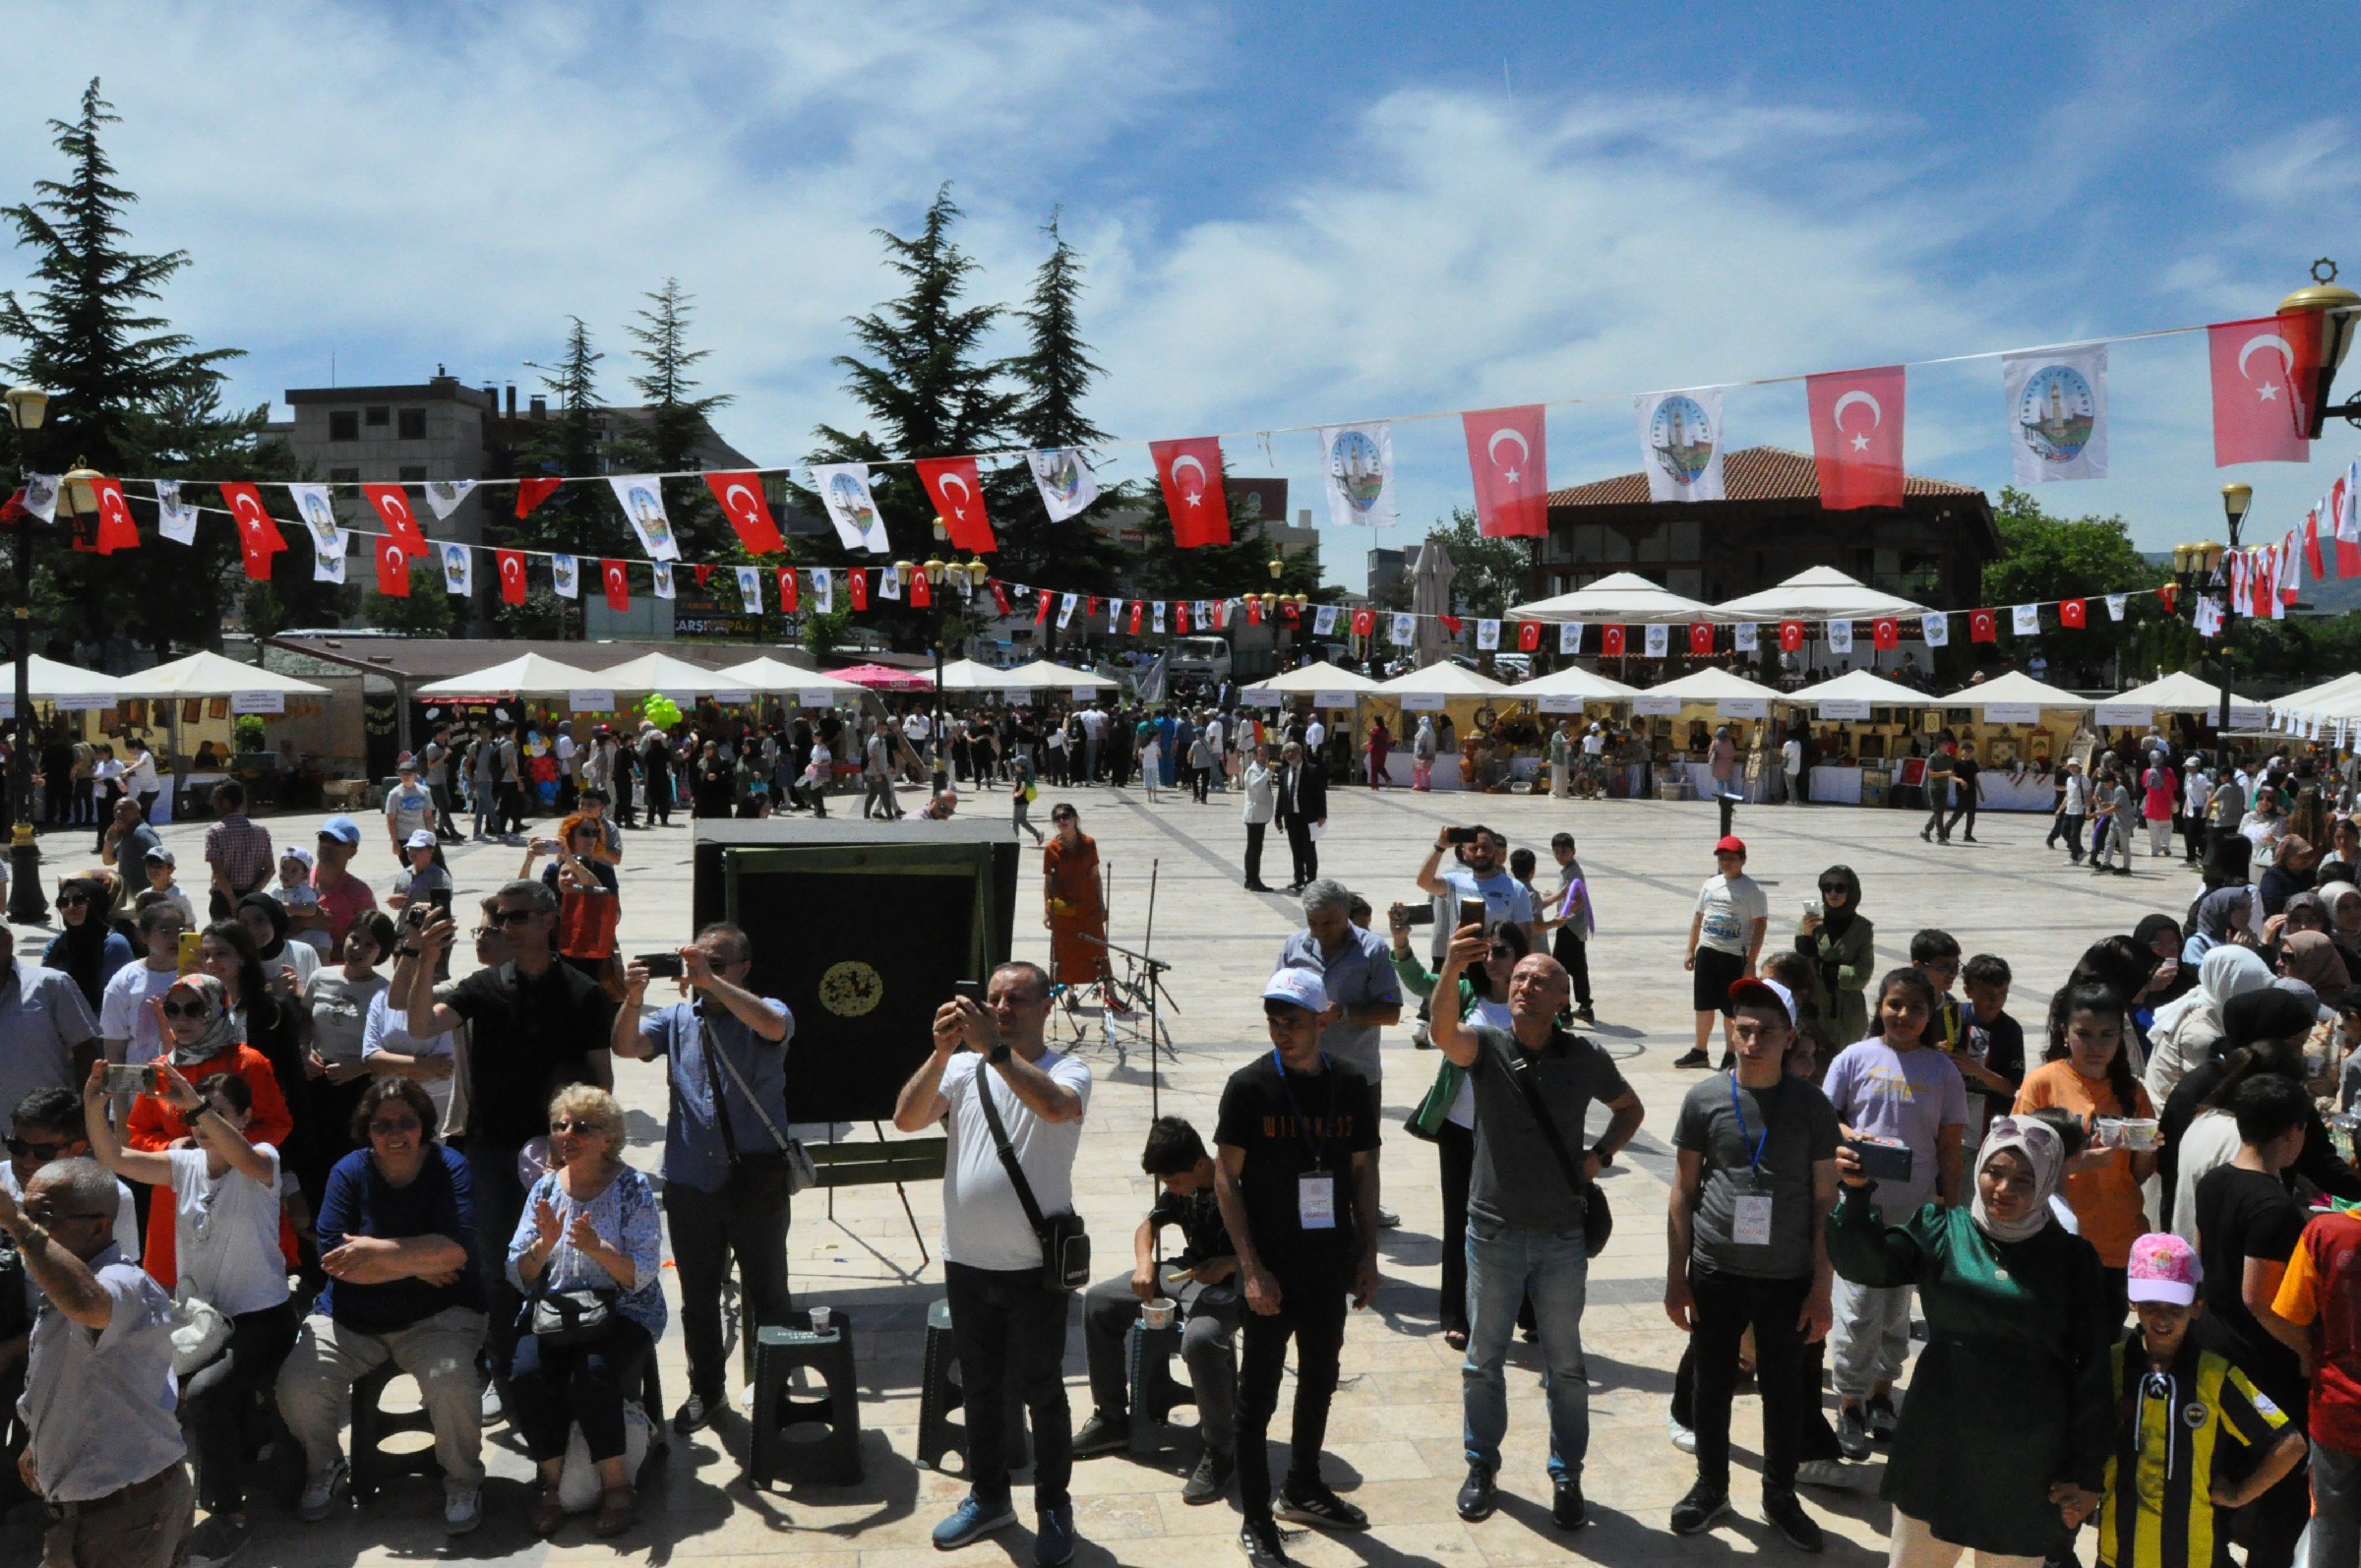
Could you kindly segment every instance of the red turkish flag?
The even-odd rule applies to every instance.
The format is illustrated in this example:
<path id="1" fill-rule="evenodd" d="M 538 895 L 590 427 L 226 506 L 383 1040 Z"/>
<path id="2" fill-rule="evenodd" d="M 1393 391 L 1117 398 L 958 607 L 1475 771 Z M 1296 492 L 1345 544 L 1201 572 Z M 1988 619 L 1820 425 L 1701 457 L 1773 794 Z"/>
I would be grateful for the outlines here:
<path id="1" fill-rule="evenodd" d="M 1991 608 L 1980 608 L 1970 612 L 1970 633 L 1972 642 L 1996 642 L 1996 614 Z"/>
<path id="2" fill-rule="evenodd" d="M 2177 603 L 2178 583 L 2168 582 L 2159 586 L 2157 594 L 2167 618 L 2177 614 Z"/>
<path id="3" fill-rule="evenodd" d="M 849 593 L 851 606 L 855 611 L 866 611 L 869 604 L 869 581 L 867 569 L 848 569 Z"/>
<path id="4" fill-rule="evenodd" d="M 91 480 L 91 487 L 99 508 L 95 541 L 96 551 L 102 555 L 112 554 L 117 549 L 137 548 L 141 542 L 118 479 L 102 477 Z"/>
<path id="5" fill-rule="evenodd" d="M 1299 628 L 1301 624 L 1301 608 L 1291 600 L 1282 600 L 1279 606 L 1283 621 L 1288 628 Z"/>
<path id="6" fill-rule="evenodd" d="M 2316 581 L 2326 579 L 2329 574 L 2321 546 L 2319 527 L 2319 512 L 2316 507 L 2308 515 L 2302 528 L 2307 565 Z M 101 549 L 105 545 L 101 535 Z"/>
<path id="7" fill-rule="evenodd" d="M 1180 549 L 1232 543 L 1222 480 L 1223 469 L 1218 438 L 1204 437 L 1149 443 L 1162 494 L 1173 523 L 1175 542 Z"/>
<path id="8" fill-rule="evenodd" d="M 1538 649 L 1540 641 L 1541 628 L 1539 623 L 1527 621 L 1519 624 L 1517 645 L 1520 651 L 1532 652 Z"/>
<path id="9" fill-rule="evenodd" d="M 1262 620 L 1261 602 L 1257 596 L 1249 594 L 1244 599 L 1249 625 L 1260 625 Z"/>
<path id="10" fill-rule="evenodd" d="M 410 593 L 408 556 L 397 539 L 390 537 L 376 539 L 376 583 L 378 592 L 389 596 L 407 597 Z"/>
<path id="11" fill-rule="evenodd" d="M 1872 621 L 1872 644 L 1874 649 L 1891 650 L 1899 647 L 1899 621 L 1892 617 L 1880 617 Z"/>
<path id="12" fill-rule="evenodd" d="M 1011 613 L 1010 605 L 1003 584 L 997 579 L 992 579 L 990 585 L 998 615 L 1006 616 Z"/>
<path id="13" fill-rule="evenodd" d="M 1175 601 L 1175 619 L 1176 633 L 1183 634 L 1189 633 L 1189 601 Z M 1251 606 L 1255 601 L 1249 599 L 1248 602 Z"/>
<path id="14" fill-rule="evenodd" d="M 1547 532 L 1547 492 L 1545 468 L 1545 410 L 1542 404 L 1463 412 L 1463 425 L 1473 479 L 1481 534 L 1484 537 L 1544 537 Z"/>
<path id="15" fill-rule="evenodd" d="M 1828 511 L 1903 506 L 1905 485 L 1903 458 L 1907 377 L 1902 365 L 1812 375 L 1807 378 L 1807 397 L 1822 508 Z"/>
<path id="16" fill-rule="evenodd" d="M 602 562 L 601 574 L 605 599 L 611 611 L 622 612 L 628 610 L 630 603 L 627 566 L 622 560 L 609 559 Z"/>
<path id="17" fill-rule="evenodd" d="M 397 484 L 365 484 L 360 487 L 363 494 L 407 555 L 418 556 L 428 554 L 429 546 L 412 510 L 403 487 Z"/>
<path id="18" fill-rule="evenodd" d="M 1145 606 L 1142 601 L 1134 600 L 1129 607 L 1128 624 L 1128 633 L 1132 635 L 1140 634 Z"/>
<path id="19" fill-rule="evenodd" d="M 515 515 L 519 519 L 524 518 L 559 489 L 563 481 L 557 478 L 526 478 L 518 482 L 515 511 Z"/>
<path id="20" fill-rule="evenodd" d="M 1802 647 L 1804 639 L 1804 627 L 1800 621 L 1784 621 L 1779 624 L 1778 633 L 1779 646 L 1786 651 L 1797 651 Z"/>
<path id="21" fill-rule="evenodd" d="M 911 606 L 915 608 L 929 608 L 932 603 L 932 584 L 925 573 L 921 571 L 913 575 L 909 585 L 909 598 Z"/>
<path id="22" fill-rule="evenodd" d="M 2085 600 L 2078 598 L 2062 600 L 2059 609 L 2060 625 L 2065 628 L 2081 629 L 2087 627 L 2087 604 Z"/>
<path id="23" fill-rule="evenodd" d="M 219 490 L 243 535 L 252 534 L 259 542 L 260 548 L 268 552 L 283 551 L 288 547 L 275 522 L 269 515 L 256 486 L 251 483 L 233 482 L 220 485 Z"/>
<path id="24" fill-rule="evenodd" d="M 799 607 L 799 574 L 794 568 L 777 569 L 775 578 L 781 614 L 792 614 L 797 612 Z"/>
<path id="25" fill-rule="evenodd" d="M 1602 654 L 1605 656 L 1620 656 L 1626 651 L 1625 629 L 1622 625 L 1610 625 L 1602 629 Z"/>
<path id="26" fill-rule="evenodd" d="M 520 605 L 525 602 L 527 591 L 525 559 L 520 551 L 502 548 L 495 551 L 497 572 L 502 600 L 509 605 Z"/>
<path id="27" fill-rule="evenodd" d="M 704 475 L 706 483 L 749 554 L 758 556 L 783 550 L 784 543 L 763 496 L 759 475 L 752 472 L 714 472 Z"/>
<path id="28" fill-rule="evenodd" d="M 707 586 L 713 568 L 709 565 L 698 564 L 692 569 L 697 588 L 701 590 Z"/>
<path id="29" fill-rule="evenodd" d="M 1351 630 L 1353 635 L 1363 637 L 1373 634 L 1374 627 L 1374 612 L 1366 608 L 1359 608 L 1352 613 Z"/>
<path id="30" fill-rule="evenodd" d="M 1714 647 L 1714 629 L 1711 623 L 1692 623 L 1688 630 L 1688 644 L 1691 655 L 1711 655 Z"/>
<path id="31" fill-rule="evenodd" d="M 1037 603 L 1036 620 L 1037 629 L 1045 624 L 1052 606 L 1052 597 L 1046 590 L 1035 589 Z"/>
<path id="32" fill-rule="evenodd" d="M 2305 435 L 2309 394 L 2316 382 L 2320 351 L 2319 316 L 2309 312 L 2212 325 L 2209 329 L 2216 467 L 2255 461 L 2306 461 L 2310 445 Z"/>
<path id="33" fill-rule="evenodd" d="M 977 460 L 971 456 L 916 460 L 915 468 L 932 504 L 944 523 L 952 546 L 962 550 L 984 553 L 996 550 L 996 542 L 986 514 Z"/>
<path id="34" fill-rule="evenodd" d="M 240 526 L 239 540 L 244 571 L 249 580 L 268 581 L 272 574 L 272 552 L 267 542 L 258 531 L 250 527 Z"/>

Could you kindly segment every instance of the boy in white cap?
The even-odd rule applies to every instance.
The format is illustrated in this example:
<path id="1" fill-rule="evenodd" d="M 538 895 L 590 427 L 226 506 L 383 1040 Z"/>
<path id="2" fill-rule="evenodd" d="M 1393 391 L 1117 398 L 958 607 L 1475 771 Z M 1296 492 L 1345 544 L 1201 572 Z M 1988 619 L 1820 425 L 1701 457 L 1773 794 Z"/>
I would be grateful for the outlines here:
<path id="1" fill-rule="evenodd" d="M 434 831 L 438 824 L 438 814 L 431 791 L 420 781 L 416 760 L 409 753 L 403 753 L 396 759 L 398 783 L 387 793 L 384 815 L 393 851 L 397 861 L 404 860 L 406 843 L 420 830 Z"/>

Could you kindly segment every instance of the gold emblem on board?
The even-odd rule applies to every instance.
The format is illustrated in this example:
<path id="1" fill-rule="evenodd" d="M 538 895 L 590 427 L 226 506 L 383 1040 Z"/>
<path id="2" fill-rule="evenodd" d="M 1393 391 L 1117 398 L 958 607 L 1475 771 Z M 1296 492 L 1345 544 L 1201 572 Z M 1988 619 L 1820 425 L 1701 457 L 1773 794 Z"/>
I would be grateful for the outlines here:
<path id="1" fill-rule="evenodd" d="M 818 996 L 822 1005 L 833 1014 L 848 1018 L 866 1015 L 878 1005 L 882 995 L 882 980 L 872 966 L 859 960 L 846 960 L 829 967 L 818 981 Z"/>

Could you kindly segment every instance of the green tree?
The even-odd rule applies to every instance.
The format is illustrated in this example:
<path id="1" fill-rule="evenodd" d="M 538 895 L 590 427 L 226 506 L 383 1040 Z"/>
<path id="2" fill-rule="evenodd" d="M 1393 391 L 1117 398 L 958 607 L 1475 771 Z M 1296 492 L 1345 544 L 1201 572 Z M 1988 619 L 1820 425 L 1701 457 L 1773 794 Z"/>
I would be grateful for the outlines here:
<path id="1" fill-rule="evenodd" d="M 694 395 L 699 384 L 691 372 L 711 350 L 688 347 L 688 327 L 694 312 L 693 297 L 683 291 L 677 278 L 667 277 L 660 291 L 642 296 L 653 307 L 636 312 L 638 324 L 628 328 L 641 371 L 629 379 L 649 409 L 646 425 L 618 431 L 616 462 L 636 470 L 671 473 L 697 469 L 700 446 L 710 428 L 710 415 L 735 400 L 729 393 Z M 686 555 L 693 560 L 748 559 L 706 486 L 699 480 L 674 482 L 667 495 L 666 510 Z"/>
<path id="2" fill-rule="evenodd" d="M 2089 612 L 2084 630 L 2055 629 L 2055 608 L 2045 609 L 2042 644 L 2050 656 L 2052 684 L 2088 684 L 2102 679 L 2114 654 L 2128 650 L 2126 641 L 2161 610 L 2152 593 L 2160 575 L 2131 543 L 2127 521 L 2118 515 L 2062 518 L 2046 513 L 2031 494 L 2013 486 L 2002 490 L 1995 513 L 2003 553 L 1982 570 L 1983 602 L 1997 607 L 2069 598 L 2087 598 Z M 2099 601 L 2110 592 L 2132 595 L 2125 623 L 2115 623 Z"/>
<path id="3" fill-rule="evenodd" d="M 500 543 L 602 557 L 625 526 L 605 486 L 592 479 L 606 468 L 600 436 L 601 413 L 596 387 L 596 367 L 605 355 L 593 348 L 585 323 L 571 316 L 566 347 L 557 365 L 542 368 L 541 383 L 553 399 L 551 418 L 529 424 L 518 452 L 518 471 L 525 476 L 584 476 L 583 481 L 565 485 L 524 519 L 505 518 L 486 532 L 499 534 Z"/>
<path id="4" fill-rule="evenodd" d="M 1284 571 L 1274 579 L 1268 566 L 1276 551 L 1267 536 L 1258 499 L 1249 493 L 1241 505 L 1234 494 L 1228 498 L 1231 544 L 1180 548 L 1176 543 L 1172 518 L 1159 486 L 1149 492 L 1141 524 L 1143 544 L 1134 566 L 1133 577 L 1141 592 L 1156 597 L 1216 599 L 1259 592 L 1317 594 L 1321 590 L 1320 573 L 1310 557 L 1301 554 L 1284 558 Z M 1226 485 L 1228 464 L 1225 459 L 1222 476 Z"/>
<path id="5" fill-rule="evenodd" d="M 1030 451 L 1092 447 L 1111 438 L 1084 413 L 1083 401 L 1102 368 L 1091 359 L 1078 323 L 1083 271 L 1079 253 L 1062 237 L 1055 211 L 1042 231 L 1052 242 L 1052 251 L 1037 270 L 1028 303 L 1011 313 L 1024 328 L 1026 352 L 1002 362 L 1001 371 L 1017 390 L 1007 426 L 1018 444 Z M 988 479 L 988 499 L 999 548 L 996 572 L 1016 581 L 1055 581 L 1061 587 L 1108 590 L 1120 582 L 1123 564 L 1115 543 L 1092 522 L 1091 515 L 1130 500 L 1126 486 L 1111 486 L 1084 513 L 1054 523 L 1040 502 L 1028 463 L 1021 462 L 999 467 Z"/>
<path id="6" fill-rule="evenodd" d="M 372 587 L 363 591 L 359 614 L 366 626 L 417 635 L 441 635 L 449 633 L 453 621 L 452 600 L 443 583 L 440 566 L 432 556 L 412 563 L 411 593 L 406 596 L 386 595 Z"/>
<path id="7" fill-rule="evenodd" d="M 222 409 L 220 365 L 242 350 L 199 347 L 155 309 L 163 287 L 190 263 L 185 250 L 144 255 L 129 249 L 124 214 L 138 197 L 121 185 L 101 143 L 101 127 L 118 121 L 94 77 L 83 94 L 79 119 L 50 122 L 69 168 L 66 179 L 35 181 L 33 200 L 1 211 L 31 257 L 30 292 L 0 291 L 0 332 L 16 342 L 6 370 L 53 392 L 44 426 L 30 433 L 0 426 L 0 452 L 19 465 L 55 473 L 77 458 L 103 474 L 298 478 L 284 445 L 264 440 L 267 406 L 236 413 Z M 84 641 L 123 633 L 162 656 L 173 642 L 216 645 L 225 608 L 242 600 L 234 530 L 210 517 L 191 548 L 146 536 L 140 549 L 107 557 L 73 552 L 59 533 L 36 533 L 36 603 L 41 620 Z M 274 562 L 272 588 L 284 613 L 309 620 L 337 595 L 311 583 L 309 553 L 291 549 Z M 141 500 L 138 514 L 152 518 L 151 502 Z"/>

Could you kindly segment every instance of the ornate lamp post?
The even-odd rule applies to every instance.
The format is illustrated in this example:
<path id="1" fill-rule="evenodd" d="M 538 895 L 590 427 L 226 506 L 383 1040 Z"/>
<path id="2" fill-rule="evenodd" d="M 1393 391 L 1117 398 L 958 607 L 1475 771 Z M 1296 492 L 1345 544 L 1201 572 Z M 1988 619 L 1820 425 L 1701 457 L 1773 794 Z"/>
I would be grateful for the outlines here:
<path id="1" fill-rule="evenodd" d="M 2233 616 L 2226 577 L 2221 569 L 2225 557 L 2237 549 L 2242 525 L 2252 500 L 2252 487 L 2242 483 L 2229 483 L 2220 489 L 2230 539 L 2228 547 L 2211 540 L 2176 546 L 2173 552 L 2173 576 L 2178 589 L 2174 606 L 2196 624 L 2199 603 L 2210 599 L 2218 600 L 2221 654 L 2218 659 L 2221 701 L 2217 721 L 2218 762 L 2224 769 L 2230 765 L 2231 749 L 2226 737 L 2230 724 L 2231 703 L 2227 647 Z"/>
<path id="2" fill-rule="evenodd" d="M 2287 295 L 2276 309 L 2279 316 L 2315 314 L 2320 317 L 2320 360 L 2308 408 L 2307 438 L 2318 439 L 2330 417 L 2340 417 L 2361 426 L 2361 396 L 2332 407 L 2331 401 L 2334 378 L 2352 344 L 2357 321 L 2361 321 L 2361 295 L 2334 282 L 2338 271 L 2333 261 L 2323 257 L 2312 266 L 2313 284 Z"/>
<path id="3" fill-rule="evenodd" d="M 14 717 L 11 727 L 9 801 L 13 821 L 11 848 L 11 891 L 6 914 L 14 924 L 36 924 L 47 920 L 48 906 L 41 886 L 40 858 L 32 827 L 33 740 L 30 689 L 32 540 L 31 518 L 18 517 L 15 556 Z M 51 394 L 32 386 L 9 388 L 3 398 L 10 424 L 22 434 L 40 427 Z"/>

